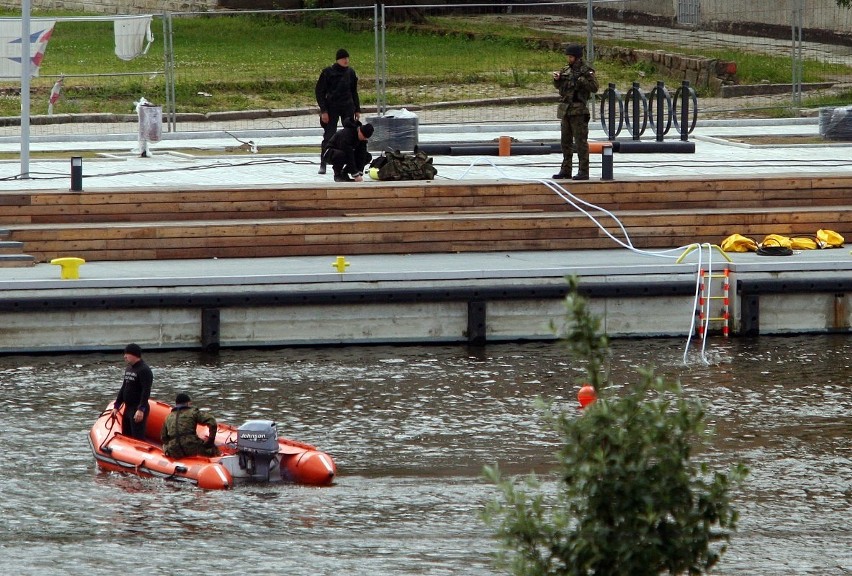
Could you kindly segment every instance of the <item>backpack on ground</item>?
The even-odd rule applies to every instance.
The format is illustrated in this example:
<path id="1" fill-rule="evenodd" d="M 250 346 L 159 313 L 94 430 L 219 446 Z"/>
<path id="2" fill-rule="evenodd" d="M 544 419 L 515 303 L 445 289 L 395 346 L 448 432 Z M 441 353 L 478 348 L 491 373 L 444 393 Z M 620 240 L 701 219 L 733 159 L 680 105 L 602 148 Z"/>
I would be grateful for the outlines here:
<path id="1" fill-rule="evenodd" d="M 437 169 L 432 165 L 432 158 L 420 151 L 411 154 L 407 154 L 396 151 L 388 151 L 374 160 L 371 164 L 371 168 L 378 168 L 378 180 L 396 181 L 407 180 L 433 180 L 437 173 Z"/>

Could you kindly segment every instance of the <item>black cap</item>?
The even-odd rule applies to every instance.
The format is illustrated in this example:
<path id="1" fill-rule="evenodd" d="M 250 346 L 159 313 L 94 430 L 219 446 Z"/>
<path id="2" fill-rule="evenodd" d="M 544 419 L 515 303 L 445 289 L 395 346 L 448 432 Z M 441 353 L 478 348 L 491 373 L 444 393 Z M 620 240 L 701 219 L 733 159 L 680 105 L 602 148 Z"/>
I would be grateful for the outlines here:
<path id="1" fill-rule="evenodd" d="M 181 392 L 176 395 L 175 402 L 176 405 L 186 404 L 190 402 L 191 400 L 190 396 L 188 394 Z"/>
<path id="2" fill-rule="evenodd" d="M 574 56 L 577 58 L 581 58 L 583 54 L 583 50 L 582 46 L 575 44 L 571 44 L 566 47 L 564 51 L 565 55 L 569 55 Z"/>
<path id="3" fill-rule="evenodd" d="M 349 58 L 350 56 L 347 50 L 342 48 L 337 51 L 335 60 L 339 60 L 345 58 Z"/>
<path id="4" fill-rule="evenodd" d="M 373 134 L 374 132 L 374 128 L 372 124 L 370 123 L 366 123 L 368 124 L 363 124 L 360 128 L 361 131 L 365 138 L 369 139 Z"/>
<path id="5" fill-rule="evenodd" d="M 141 348 L 138 344 L 130 343 L 125 347 L 124 352 L 132 355 L 141 358 L 142 354 Z"/>

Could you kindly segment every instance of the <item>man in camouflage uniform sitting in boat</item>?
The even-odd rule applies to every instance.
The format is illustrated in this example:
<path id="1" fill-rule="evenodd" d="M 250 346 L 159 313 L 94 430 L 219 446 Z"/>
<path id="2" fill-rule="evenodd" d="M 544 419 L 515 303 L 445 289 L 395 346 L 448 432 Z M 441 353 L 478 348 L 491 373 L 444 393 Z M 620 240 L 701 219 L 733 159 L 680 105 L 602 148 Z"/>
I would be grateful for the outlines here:
<path id="1" fill-rule="evenodd" d="M 186 393 L 180 393 L 176 395 L 175 406 L 165 421 L 161 431 L 161 438 L 166 456 L 174 458 L 180 458 L 197 455 L 210 456 L 219 456 L 219 451 L 215 444 L 217 425 L 215 418 L 191 406 L 191 399 Z M 209 430 L 208 438 L 205 443 L 197 436 L 196 429 L 199 424 L 207 426 Z"/>

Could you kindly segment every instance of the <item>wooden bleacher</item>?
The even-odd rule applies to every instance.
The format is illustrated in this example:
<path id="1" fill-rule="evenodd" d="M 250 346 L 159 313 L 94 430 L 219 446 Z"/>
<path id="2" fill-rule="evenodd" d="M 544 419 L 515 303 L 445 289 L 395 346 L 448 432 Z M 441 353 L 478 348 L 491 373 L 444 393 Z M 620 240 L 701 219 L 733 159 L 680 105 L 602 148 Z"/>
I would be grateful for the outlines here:
<path id="1" fill-rule="evenodd" d="M 601 249 L 619 247 L 593 221 L 541 183 L 475 181 L 461 182 L 436 182 L 288 185 L 275 187 L 180 189 L 122 189 L 75 192 L 47 191 L 0 193 L 0 233 L 32 261 L 47 262 L 56 257 L 74 255 L 90 261 L 444 252 Z M 569 191 L 594 207 L 584 206 L 611 233 L 624 240 L 616 222 L 595 207 L 614 213 L 638 248 L 672 248 L 696 242 L 717 244 L 734 231 L 760 240 L 765 234 L 812 235 L 820 228 L 829 228 L 847 236 L 852 234 L 852 176 L 764 177 L 735 178 L 675 178 L 664 180 L 598 181 L 565 184 Z"/>

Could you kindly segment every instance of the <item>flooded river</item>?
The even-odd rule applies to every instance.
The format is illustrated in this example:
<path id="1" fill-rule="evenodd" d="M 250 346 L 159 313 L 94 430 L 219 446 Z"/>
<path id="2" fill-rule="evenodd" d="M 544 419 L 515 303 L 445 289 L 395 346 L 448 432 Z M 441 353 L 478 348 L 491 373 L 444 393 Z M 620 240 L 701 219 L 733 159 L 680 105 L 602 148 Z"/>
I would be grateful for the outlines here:
<path id="1" fill-rule="evenodd" d="M 171 402 L 178 391 L 189 391 L 196 403 L 231 425 L 258 418 L 276 420 L 281 434 L 317 445 L 334 456 L 341 472 L 334 487 L 244 486 L 228 492 L 206 492 L 189 486 L 97 472 L 86 438 L 90 425 L 116 393 L 123 369 L 121 353 L 0 358 L 0 431 L 6 455 L 0 480 L 0 563 L 5 573 L 22 575 L 113 574 L 128 571 L 151 574 L 491 575 L 495 543 L 477 513 L 497 492 L 481 476 L 482 465 L 496 463 L 509 473 L 548 472 L 557 444 L 540 420 L 533 401 L 543 395 L 574 411 L 580 367 L 569 361 L 559 343 L 497 344 L 474 349 L 461 346 L 349 347 L 345 348 L 225 351 L 216 356 L 182 352 L 144 354 L 155 373 L 154 396 Z M 619 340 L 612 347 L 611 379 L 619 386 L 636 380 L 636 369 L 652 364 L 705 402 L 717 436 L 705 457 L 723 466 L 740 459 L 753 471 L 736 499 L 742 514 L 739 532 L 715 573 L 728 576 L 835 575 L 852 574 L 852 388 L 850 340 L 846 335 L 718 340 L 709 345 L 710 364 L 682 364 L 683 339 Z"/>

